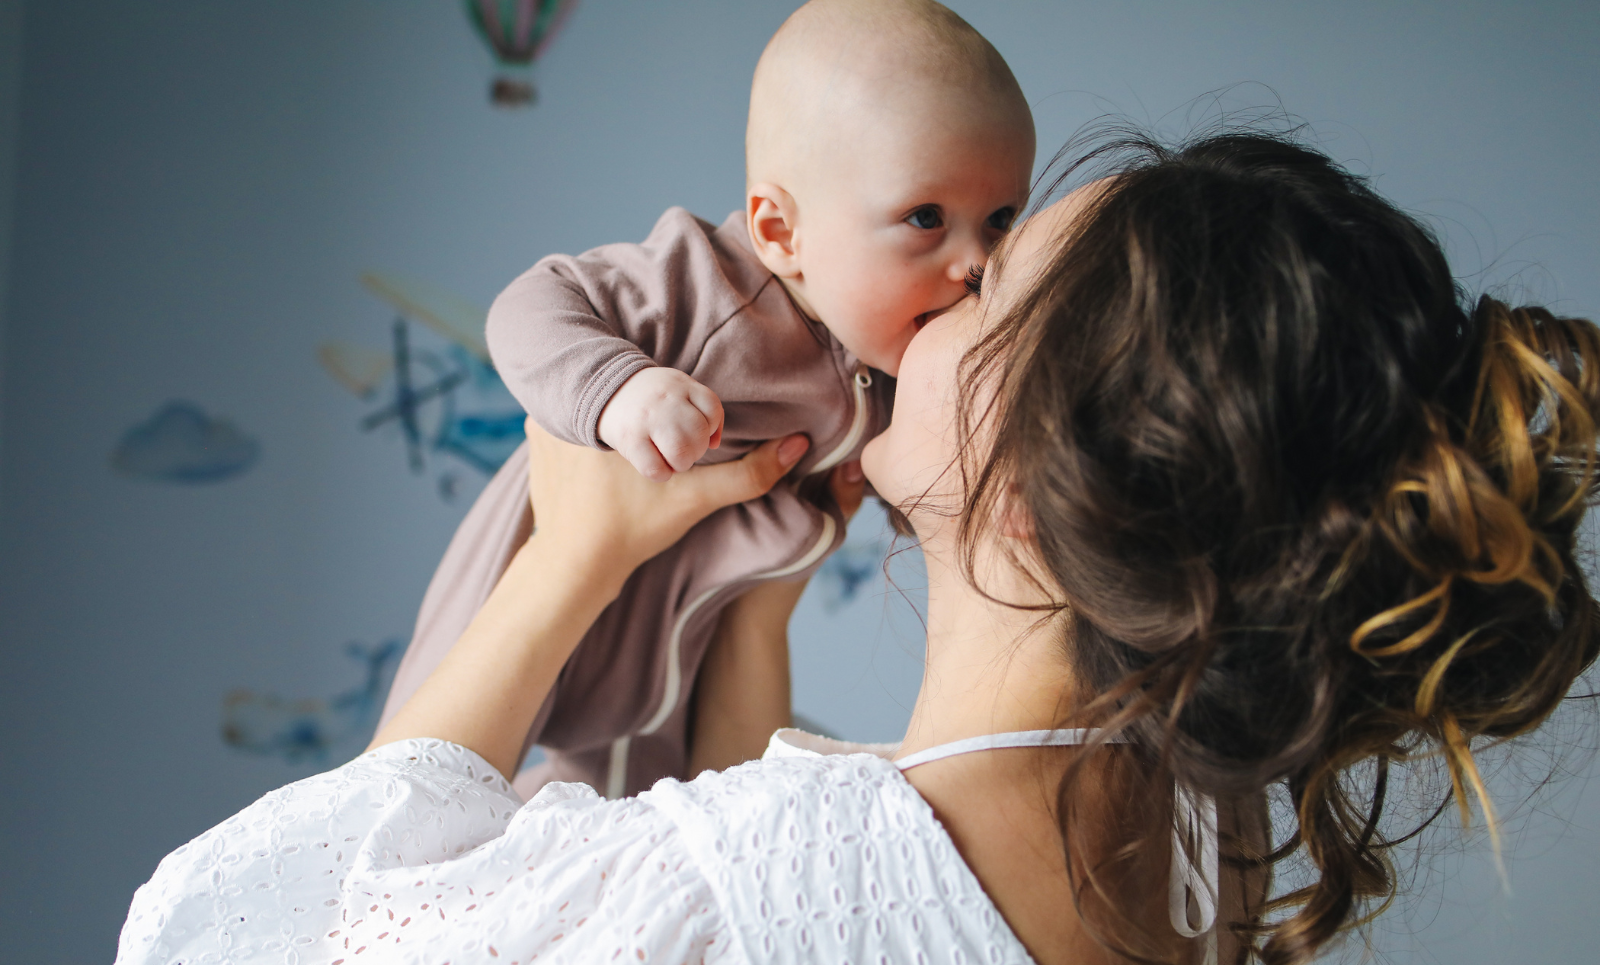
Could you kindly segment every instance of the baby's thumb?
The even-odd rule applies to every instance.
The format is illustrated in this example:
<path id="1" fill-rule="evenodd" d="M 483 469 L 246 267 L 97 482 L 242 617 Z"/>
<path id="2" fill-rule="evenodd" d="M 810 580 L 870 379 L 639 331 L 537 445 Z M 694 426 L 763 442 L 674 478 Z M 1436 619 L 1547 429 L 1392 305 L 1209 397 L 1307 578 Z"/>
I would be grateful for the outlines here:
<path id="1" fill-rule="evenodd" d="M 737 461 L 693 468 L 688 475 L 697 477 L 701 498 L 713 509 L 732 505 L 762 496 L 797 463 L 809 448 L 810 442 L 805 436 L 796 434 L 780 439 L 770 440 Z"/>

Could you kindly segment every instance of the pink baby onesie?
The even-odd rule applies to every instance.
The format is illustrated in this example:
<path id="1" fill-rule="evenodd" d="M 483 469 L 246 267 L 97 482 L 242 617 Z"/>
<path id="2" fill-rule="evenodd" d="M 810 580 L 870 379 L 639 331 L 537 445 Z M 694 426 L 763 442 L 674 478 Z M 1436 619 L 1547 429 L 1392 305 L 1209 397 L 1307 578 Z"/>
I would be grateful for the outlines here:
<path id="1" fill-rule="evenodd" d="M 661 364 L 686 372 L 719 394 L 726 413 L 721 443 L 701 463 L 734 460 L 766 440 L 801 431 L 813 445 L 797 468 L 767 496 L 713 513 L 671 548 L 639 567 L 575 649 L 530 730 L 526 745 L 541 744 L 548 759 L 515 782 L 525 798 L 551 780 L 586 782 L 611 798 L 639 792 L 663 777 L 686 778 L 689 700 L 696 674 L 724 606 L 759 582 L 805 579 L 844 538 L 844 520 L 825 496 L 814 500 L 801 495 L 802 481 L 859 455 L 862 445 L 886 426 L 893 396 L 893 380 L 857 361 L 825 327 L 799 313 L 780 282 L 754 255 L 743 216 L 735 212 L 719 227 L 671 207 L 642 244 L 610 244 L 577 256 L 554 255 L 543 259 L 501 293 L 488 314 L 487 336 L 494 363 L 510 389 L 540 426 L 566 441 L 604 448 L 595 433 L 601 410 L 624 381 L 642 368 Z M 424 597 L 413 640 L 397 672 L 382 718 L 389 719 L 442 659 L 480 607 L 531 530 L 525 445 L 497 473 L 459 526 Z"/>

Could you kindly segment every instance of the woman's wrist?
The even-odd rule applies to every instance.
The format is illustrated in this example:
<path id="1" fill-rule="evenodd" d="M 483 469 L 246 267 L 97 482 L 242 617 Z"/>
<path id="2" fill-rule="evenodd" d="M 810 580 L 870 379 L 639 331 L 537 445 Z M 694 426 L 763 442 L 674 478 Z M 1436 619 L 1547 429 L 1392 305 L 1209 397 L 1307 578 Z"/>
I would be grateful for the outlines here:
<path id="1" fill-rule="evenodd" d="M 559 587 L 573 598 L 587 600 L 602 600 L 601 609 L 619 595 L 624 584 L 641 562 L 628 559 L 611 541 L 583 538 L 583 534 L 553 526 L 541 529 L 536 523 L 533 533 L 514 556 L 513 561 L 521 560 L 530 577 L 552 588 Z"/>
<path id="2" fill-rule="evenodd" d="M 563 628 L 562 640 L 575 628 L 578 635 L 570 640 L 572 647 L 603 610 L 616 599 L 637 565 L 587 547 L 575 548 L 569 542 L 549 538 L 536 529 L 516 554 L 484 610 L 492 607 L 518 625 L 537 626 L 543 632 Z M 524 638 L 511 645 L 527 647 L 545 647 L 547 642 Z"/>

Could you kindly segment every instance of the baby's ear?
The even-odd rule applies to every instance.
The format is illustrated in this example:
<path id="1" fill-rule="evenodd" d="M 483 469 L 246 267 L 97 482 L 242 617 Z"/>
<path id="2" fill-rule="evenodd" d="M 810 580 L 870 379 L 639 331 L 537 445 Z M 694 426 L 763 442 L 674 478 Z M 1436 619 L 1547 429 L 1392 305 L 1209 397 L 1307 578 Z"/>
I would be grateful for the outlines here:
<path id="1" fill-rule="evenodd" d="M 797 206 L 793 197 L 784 189 L 771 183 L 763 182 L 751 185 L 747 192 L 746 210 L 749 233 L 758 257 L 768 269 L 781 278 L 798 278 L 801 274 L 796 236 L 797 218 Z"/>

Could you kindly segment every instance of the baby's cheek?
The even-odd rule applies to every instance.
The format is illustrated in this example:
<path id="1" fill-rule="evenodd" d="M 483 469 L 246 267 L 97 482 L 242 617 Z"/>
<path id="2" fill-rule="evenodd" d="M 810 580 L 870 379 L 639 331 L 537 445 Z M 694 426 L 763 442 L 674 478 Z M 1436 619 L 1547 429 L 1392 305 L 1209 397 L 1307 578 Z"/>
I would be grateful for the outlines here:
<path id="1" fill-rule="evenodd" d="M 875 362 L 874 366 L 892 375 L 896 374 L 901 364 L 902 358 L 916 332 L 916 326 L 903 316 L 880 316 L 874 320 L 868 339 L 871 344 Z"/>
<path id="2" fill-rule="evenodd" d="M 850 287 L 837 317 L 829 322 L 842 341 L 853 343 L 864 357 L 869 358 L 874 367 L 883 368 L 889 358 L 897 360 L 915 331 L 914 320 L 926 308 L 916 291 L 906 291 L 903 274 L 889 269 Z"/>

